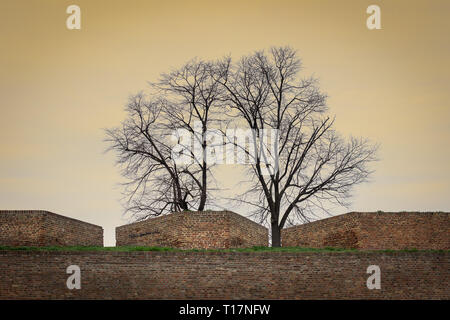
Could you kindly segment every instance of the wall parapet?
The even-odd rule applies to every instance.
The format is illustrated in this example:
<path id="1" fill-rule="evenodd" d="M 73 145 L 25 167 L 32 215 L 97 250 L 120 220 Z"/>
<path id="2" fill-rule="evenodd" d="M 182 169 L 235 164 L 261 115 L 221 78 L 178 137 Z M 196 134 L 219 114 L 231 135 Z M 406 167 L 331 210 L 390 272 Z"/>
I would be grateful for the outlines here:
<path id="1" fill-rule="evenodd" d="M 93 224 L 47 211 L 41 210 L 0 210 L 0 245 L 9 246 L 103 246 L 103 228 Z"/>
<path id="2" fill-rule="evenodd" d="M 207 249 L 234 248 L 258 246 L 268 246 L 268 229 L 240 215 L 230 211 L 206 211 L 198 212 L 184 211 L 157 217 L 117 227 L 116 230 L 116 246 L 147 246 L 170 247 L 186 249 Z"/>
<path id="3" fill-rule="evenodd" d="M 446 212 L 351 212 L 346 214 L 336 216 L 288 228 L 282 229 L 282 238 L 283 246 L 297 246 L 317 248 L 326 247 L 332 247 L 379 250 L 388 249 L 396 250 L 407 249 L 450 250 L 450 213 Z"/>

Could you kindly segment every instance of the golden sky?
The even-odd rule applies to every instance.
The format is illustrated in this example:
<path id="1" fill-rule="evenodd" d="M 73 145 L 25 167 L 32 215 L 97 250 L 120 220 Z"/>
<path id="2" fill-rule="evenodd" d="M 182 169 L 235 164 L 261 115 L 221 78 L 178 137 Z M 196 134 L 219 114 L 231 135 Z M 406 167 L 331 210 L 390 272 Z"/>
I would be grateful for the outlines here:
<path id="1" fill-rule="evenodd" d="M 0 0 L 0 209 L 44 209 L 101 225 L 105 228 L 105 245 L 114 245 L 114 227 L 127 221 L 122 215 L 119 182 L 123 181 L 114 162 L 114 154 L 104 154 L 105 147 L 103 128 L 117 126 L 124 117 L 123 107 L 129 95 L 147 87 L 147 81 L 155 81 L 160 73 L 182 64 L 193 57 L 218 58 L 228 54 L 235 58 L 269 46 L 288 45 L 297 50 L 304 63 L 304 75 L 314 74 L 321 80 L 321 87 L 329 96 L 330 112 L 337 115 L 336 128 L 345 135 L 365 136 L 382 145 L 371 183 L 357 187 L 351 209 L 364 211 L 383 210 L 450 211 L 450 80 L 449 1 L 356 0 L 352 1 L 319 0 L 297 1 L 204 1 L 70 0 Z M 372 4 L 380 5 L 382 30 L 368 30 L 366 8 Z M 71 3 L 81 7 L 81 30 L 68 30 L 66 9 Z M 225 188 L 232 188 L 239 178 L 239 170 L 229 168 L 217 173 Z"/>

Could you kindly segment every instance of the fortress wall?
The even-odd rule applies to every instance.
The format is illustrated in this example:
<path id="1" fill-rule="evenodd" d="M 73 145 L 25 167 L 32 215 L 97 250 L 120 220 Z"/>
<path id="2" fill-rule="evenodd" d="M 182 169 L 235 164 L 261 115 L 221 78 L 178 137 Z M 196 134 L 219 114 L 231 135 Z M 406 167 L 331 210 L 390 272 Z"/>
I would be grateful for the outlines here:
<path id="1" fill-rule="evenodd" d="M 21 210 L 0 210 L 0 245 L 7 246 L 103 246 L 103 228 L 95 225 L 46 211 Z"/>
<path id="2" fill-rule="evenodd" d="M 450 252 L 444 252 L 188 252 L 120 252 L 0 251 L 0 299 L 446 299 L 450 299 L 449 283 L 450 275 Z M 65 269 L 70 265 L 78 265 L 81 270 L 81 289 L 68 290 L 66 283 L 68 276 Z M 369 276 L 366 272 L 369 265 L 379 265 L 381 272 L 381 289 L 367 289 L 366 282 Z"/>
<path id="3" fill-rule="evenodd" d="M 200 248 L 210 249 L 215 248 L 247 247 L 258 246 L 267 246 L 268 242 L 268 232 L 266 228 L 250 220 L 235 213 L 227 211 L 205 211 L 201 212 L 180 212 L 149 219 L 122 226 L 116 228 L 116 246 L 149 246 L 170 247 L 187 249 Z"/>
<path id="4" fill-rule="evenodd" d="M 370 213 L 352 212 L 349 213 L 313 222 L 288 228 L 282 230 L 282 236 L 283 246 L 322 247 L 334 247 L 368 249 L 423 249 L 450 250 L 450 214 L 443 212 L 376 212 Z"/>

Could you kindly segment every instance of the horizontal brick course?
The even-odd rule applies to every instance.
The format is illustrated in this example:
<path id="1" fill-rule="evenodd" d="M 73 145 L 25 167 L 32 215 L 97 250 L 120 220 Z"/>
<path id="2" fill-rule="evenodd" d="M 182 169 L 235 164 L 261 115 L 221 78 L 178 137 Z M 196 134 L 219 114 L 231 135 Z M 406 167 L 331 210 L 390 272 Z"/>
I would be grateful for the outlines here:
<path id="1" fill-rule="evenodd" d="M 204 211 L 202 212 L 183 212 L 175 213 L 125 225 L 116 228 L 116 246 L 155 246 L 181 248 L 185 249 L 202 248 L 208 249 L 217 248 L 230 248 L 260 246 L 268 246 L 268 230 L 264 227 L 244 217 L 229 211 Z"/>
<path id="2" fill-rule="evenodd" d="M 295 246 L 319 248 L 324 247 L 334 247 L 368 249 L 421 249 L 450 250 L 450 214 L 442 212 L 376 212 L 370 213 L 352 212 L 345 214 L 288 228 L 282 230 L 282 240 L 283 246 Z"/>
<path id="3" fill-rule="evenodd" d="M 450 252 L 307 252 L 299 253 L 277 252 L 60 252 L 54 251 L 44 252 L 0 251 L 0 299 L 446 299 L 450 299 L 449 281 Z M 69 290 L 66 286 L 66 267 L 74 264 L 81 267 L 81 290 Z M 369 290 L 366 286 L 368 265 L 379 265 L 381 270 L 381 290 Z"/>
<path id="4" fill-rule="evenodd" d="M 9 246 L 103 246 L 103 228 L 92 224 L 46 211 L 38 210 L 0 210 L 0 245 Z"/>

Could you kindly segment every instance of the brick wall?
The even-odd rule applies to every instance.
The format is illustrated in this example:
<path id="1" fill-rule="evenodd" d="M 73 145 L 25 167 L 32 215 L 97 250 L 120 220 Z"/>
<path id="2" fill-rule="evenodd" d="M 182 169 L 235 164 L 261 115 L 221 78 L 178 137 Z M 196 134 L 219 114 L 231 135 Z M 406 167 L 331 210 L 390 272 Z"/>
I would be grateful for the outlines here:
<path id="1" fill-rule="evenodd" d="M 23 211 L 13 210 L 15 211 L 0 210 L 0 245 L 11 246 L 103 246 L 103 228 L 95 225 L 46 211 Z"/>
<path id="2" fill-rule="evenodd" d="M 335 247 L 369 249 L 437 249 L 450 250 L 450 217 L 448 213 L 396 212 L 398 213 L 384 212 L 365 213 L 359 212 L 353 212 L 281 230 L 283 246 L 322 247 Z"/>
<path id="3" fill-rule="evenodd" d="M 268 246 L 268 230 L 264 227 L 244 217 L 232 212 L 226 211 L 205 211 L 201 212 L 185 212 L 175 213 L 146 220 L 122 226 L 116 228 L 116 245 L 120 246 L 131 245 L 172 247 L 187 249 L 196 248 L 222 248 L 241 247 L 264 246 Z"/>
<path id="4" fill-rule="evenodd" d="M 0 251 L 0 299 L 446 299 L 450 299 L 450 252 L 311 252 L 305 253 L 267 252 L 60 252 Z M 81 290 L 69 290 L 66 286 L 66 267 L 74 264 L 81 268 Z M 378 265 L 381 270 L 381 290 L 369 290 L 366 286 L 368 265 Z"/>

